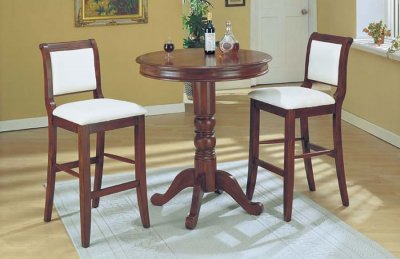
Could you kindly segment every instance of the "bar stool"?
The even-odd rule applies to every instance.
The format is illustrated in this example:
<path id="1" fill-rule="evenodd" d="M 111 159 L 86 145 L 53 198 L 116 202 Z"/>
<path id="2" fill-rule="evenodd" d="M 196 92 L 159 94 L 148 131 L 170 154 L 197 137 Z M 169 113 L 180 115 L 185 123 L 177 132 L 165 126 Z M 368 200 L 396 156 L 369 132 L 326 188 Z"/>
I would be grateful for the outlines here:
<path id="1" fill-rule="evenodd" d="M 335 158 L 336 168 L 342 204 L 348 206 L 349 202 L 346 184 L 343 158 L 341 124 L 341 111 L 346 91 L 347 65 L 349 49 L 353 41 L 353 38 L 314 33 L 310 36 L 307 48 L 305 67 L 305 78 L 300 87 L 272 87 L 256 90 L 249 93 L 250 101 L 250 129 L 249 162 L 246 196 L 251 200 L 253 196 L 256 182 L 258 165 L 283 177 L 284 184 L 283 191 L 284 221 L 291 221 L 293 199 L 294 179 L 294 159 L 303 159 L 310 191 L 315 191 L 315 185 L 311 158 L 320 155 L 329 155 Z M 333 149 L 329 150 L 309 142 L 309 136 L 308 117 L 323 115 L 332 114 L 333 128 Z M 260 110 L 272 113 L 285 118 L 285 130 L 283 139 L 264 140 L 260 142 Z M 259 158 L 259 144 L 284 143 L 284 169 L 280 168 Z M 311 88 L 316 82 L 327 84 L 337 88 L 333 96 Z M 298 117 L 300 121 L 301 138 L 295 138 L 295 121 Z M 295 154 L 295 140 L 301 140 L 303 154 Z"/>
<path id="2" fill-rule="evenodd" d="M 136 188 L 137 192 L 138 205 L 142 224 L 147 229 L 150 225 L 147 196 L 145 156 L 145 109 L 136 103 L 104 98 L 101 88 L 100 65 L 98 49 L 94 39 L 88 40 L 54 43 L 44 43 L 39 46 L 42 54 L 44 71 L 45 101 L 48 118 L 48 162 L 46 196 L 44 216 L 44 221 L 51 222 L 56 173 L 62 171 L 79 178 L 80 200 L 81 240 L 83 247 L 88 247 L 90 243 L 91 217 L 91 201 L 94 208 L 98 207 L 100 197 L 129 189 Z M 122 128 L 134 126 L 134 160 L 104 152 L 105 131 Z M 135 180 L 105 188 L 101 188 L 104 158 L 107 157 L 135 165 Z M 79 160 L 61 164 L 57 163 L 57 128 L 62 128 L 78 134 L 78 140 Z M 86 100 L 65 103 L 57 106 L 55 102 L 55 96 L 74 94 L 83 92 L 92 92 L 94 98 Z M 97 134 L 96 156 L 90 157 L 90 136 L 93 132 Z M 90 164 L 95 164 L 94 184 L 92 192 L 91 188 Z M 79 173 L 71 169 L 79 167 Z"/>

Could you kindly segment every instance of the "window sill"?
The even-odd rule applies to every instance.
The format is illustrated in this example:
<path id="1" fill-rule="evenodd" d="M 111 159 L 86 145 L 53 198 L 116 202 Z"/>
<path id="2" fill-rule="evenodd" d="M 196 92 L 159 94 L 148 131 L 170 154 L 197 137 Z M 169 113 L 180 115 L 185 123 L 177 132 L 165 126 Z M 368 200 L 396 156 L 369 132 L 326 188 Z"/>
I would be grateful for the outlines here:
<path id="1" fill-rule="evenodd" d="M 388 53 L 387 51 L 391 44 L 391 40 L 385 40 L 385 43 L 379 46 L 373 43 L 372 39 L 355 39 L 352 45 L 352 49 L 353 48 L 370 53 L 384 57 L 385 57 L 392 60 L 400 61 L 400 52 L 398 51 L 394 53 Z"/>

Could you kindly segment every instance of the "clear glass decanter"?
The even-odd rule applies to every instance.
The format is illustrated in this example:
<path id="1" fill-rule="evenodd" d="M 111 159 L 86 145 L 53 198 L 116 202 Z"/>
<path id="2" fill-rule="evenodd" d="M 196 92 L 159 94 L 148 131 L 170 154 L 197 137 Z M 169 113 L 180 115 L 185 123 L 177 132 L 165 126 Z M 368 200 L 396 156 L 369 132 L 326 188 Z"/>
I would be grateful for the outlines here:
<path id="1" fill-rule="evenodd" d="M 239 50 L 239 43 L 235 38 L 231 28 L 231 22 L 228 20 L 226 23 L 226 30 L 225 34 L 223 38 L 219 43 L 219 47 L 220 49 L 223 53 L 236 52 Z"/>

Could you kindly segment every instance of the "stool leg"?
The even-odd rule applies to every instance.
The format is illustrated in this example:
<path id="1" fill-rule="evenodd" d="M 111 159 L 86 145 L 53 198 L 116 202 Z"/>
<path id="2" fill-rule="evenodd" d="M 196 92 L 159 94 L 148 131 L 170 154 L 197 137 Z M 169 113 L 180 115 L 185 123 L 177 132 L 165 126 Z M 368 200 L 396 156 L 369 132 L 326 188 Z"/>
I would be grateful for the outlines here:
<path id="1" fill-rule="evenodd" d="M 79 160 L 79 175 L 80 197 L 80 207 L 81 229 L 81 242 L 83 247 L 88 247 L 90 243 L 91 219 L 91 194 L 90 161 L 90 136 L 88 127 L 83 126 L 78 129 Z"/>
<path id="2" fill-rule="evenodd" d="M 284 220 L 288 222 L 291 221 L 292 209 L 293 200 L 294 178 L 294 151 L 295 145 L 294 147 L 295 141 L 295 112 L 290 109 L 285 117 L 285 132 L 284 155 L 284 195 L 283 200 L 284 210 Z"/>
<path id="3" fill-rule="evenodd" d="M 309 138 L 308 119 L 307 117 L 305 118 L 300 118 L 301 131 L 302 141 L 302 147 L 303 153 L 309 153 L 310 151 Z M 316 191 L 315 184 L 311 158 L 304 158 L 304 163 L 309 189 L 311 191 Z"/>
<path id="4" fill-rule="evenodd" d="M 56 163 L 57 141 L 57 127 L 49 123 L 48 130 L 48 161 L 47 176 L 46 193 L 45 204 L 44 217 L 44 221 L 47 222 L 51 221 L 52 211 L 53 207 L 54 191 L 55 187 L 56 169 Z"/>
<path id="5" fill-rule="evenodd" d="M 104 158 L 104 154 L 105 136 L 105 132 L 99 132 L 97 133 L 96 152 L 96 156 L 98 160 L 95 166 L 94 184 L 93 189 L 95 191 L 101 190 L 103 172 Z M 92 202 L 92 207 L 96 209 L 99 205 L 100 198 L 98 197 L 94 198 Z"/>
<path id="6" fill-rule="evenodd" d="M 145 147 L 145 123 L 144 116 L 140 116 L 138 119 L 138 123 L 135 127 L 134 133 L 135 143 L 135 175 L 136 179 L 139 183 L 137 190 L 137 196 L 138 204 L 142 225 L 147 229 L 150 225 L 148 206 L 147 192 L 146 175 Z"/>
<path id="7" fill-rule="evenodd" d="M 338 180 L 342 203 L 345 206 L 349 206 L 349 200 L 348 196 L 347 189 L 345 174 L 343 154 L 342 143 L 341 123 L 341 119 L 340 110 L 338 115 L 338 113 L 337 113 L 333 115 L 333 136 L 335 152 L 335 161 Z"/>
<path id="8" fill-rule="evenodd" d="M 251 99 L 250 108 L 250 122 L 249 145 L 249 151 L 248 174 L 246 191 L 246 195 L 249 200 L 253 199 L 252 198 L 254 193 L 257 176 L 257 172 L 258 166 L 257 162 L 259 155 L 259 147 L 260 115 L 260 111 L 255 105 L 255 101 Z"/>

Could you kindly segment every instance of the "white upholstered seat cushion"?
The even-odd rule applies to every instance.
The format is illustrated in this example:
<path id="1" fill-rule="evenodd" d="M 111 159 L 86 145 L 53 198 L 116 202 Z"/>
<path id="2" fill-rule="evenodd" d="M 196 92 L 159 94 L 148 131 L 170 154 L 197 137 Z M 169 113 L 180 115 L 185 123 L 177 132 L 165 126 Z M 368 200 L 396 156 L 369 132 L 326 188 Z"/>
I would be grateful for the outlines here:
<path id="1" fill-rule="evenodd" d="M 323 92 L 317 90 L 301 87 L 291 86 L 286 87 L 272 87 L 268 88 L 258 89 L 249 93 L 249 97 L 256 100 L 276 106 L 281 108 L 288 109 L 296 109 L 310 107 L 315 107 L 317 106 L 334 104 L 335 102 L 333 97 Z"/>
<path id="2" fill-rule="evenodd" d="M 57 107 L 53 110 L 53 115 L 75 123 L 81 125 L 86 125 L 96 123 L 103 122 L 140 115 L 143 115 L 147 113 L 146 109 L 139 105 L 135 103 L 130 102 L 111 99 L 103 98 L 98 99 L 93 99 L 74 102 L 64 104 Z"/>

